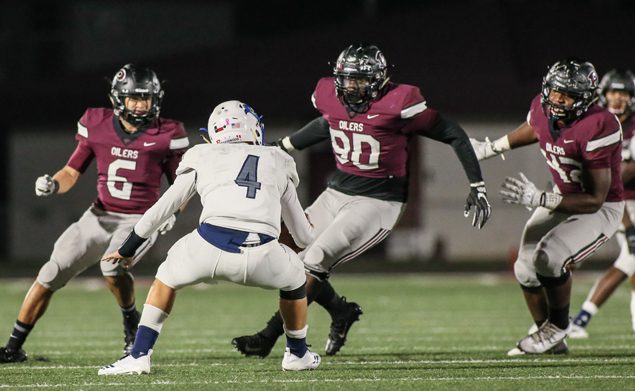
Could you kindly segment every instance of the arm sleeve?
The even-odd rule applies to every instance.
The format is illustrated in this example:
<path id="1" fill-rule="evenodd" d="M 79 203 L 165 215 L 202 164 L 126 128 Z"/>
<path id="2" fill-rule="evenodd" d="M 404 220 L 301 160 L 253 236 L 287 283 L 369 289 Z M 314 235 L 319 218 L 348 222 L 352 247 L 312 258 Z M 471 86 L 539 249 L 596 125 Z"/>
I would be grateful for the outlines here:
<path id="1" fill-rule="evenodd" d="M 477 158 L 466 133 L 460 125 L 440 115 L 439 119 L 435 126 L 426 132 L 420 134 L 433 139 L 451 145 L 461 163 L 470 183 L 474 183 L 483 181 L 480 166 Z"/>
<path id="2" fill-rule="evenodd" d="M 67 165 L 81 173 L 84 173 L 94 158 L 94 154 L 92 150 L 88 144 L 87 140 L 77 135 L 78 142 L 77 146 L 75 150 L 69 159 Z"/>
<path id="3" fill-rule="evenodd" d="M 330 138 L 329 125 L 324 117 L 318 117 L 310 122 L 287 138 L 295 149 L 300 150 L 318 143 L 329 138 Z"/>
<path id="4" fill-rule="evenodd" d="M 281 201 L 282 218 L 295 242 L 299 247 L 304 248 L 308 246 L 313 240 L 314 232 L 313 227 L 307 219 L 303 209 L 298 199 L 296 190 L 293 182 L 289 178 L 286 189 L 282 196 Z"/>
<path id="5" fill-rule="evenodd" d="M 181 206 L 184 203 L 192 197 L 196 191 L 196 171 L 189 171 L 189 172 L 179 175 L 174 182 L 151 208 L 147 210 L 143 216 L 137 223 L 134 228 L 134 232 L 139 236 L 143 238 L 148 238 L 158 229 L 161 224 L 175 213 Z"/>

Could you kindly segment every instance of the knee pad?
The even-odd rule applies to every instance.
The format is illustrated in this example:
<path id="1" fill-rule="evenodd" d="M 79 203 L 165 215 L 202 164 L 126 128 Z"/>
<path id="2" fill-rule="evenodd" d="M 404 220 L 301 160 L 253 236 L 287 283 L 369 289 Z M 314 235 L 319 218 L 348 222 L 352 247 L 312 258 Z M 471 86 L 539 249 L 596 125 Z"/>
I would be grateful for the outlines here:
<path id="1" fill-rule="evenodd" d="M 280 298 L 286 300 L 297 300 L 302 299 L 306 297 L 306 282 L 299 287 L 295 289 L 288 291 L 279 290 L 279 294 Z"/>
<path id="2" fill-rule="evenodd" d="M 517 280 L 522 287 L 526 287 L 531 288 L 540 286 L 540 282 L 537 277 L 536 273 L 530 265 L 525 261 L 519 258 L 514 264 L 514 273 Z"/>
<path id="3" fill-rule="evenodd" d="M 325 255 L 323 250 L 318 246 L 314 244 L 309 247 L 304 253 L 302 259 L 303 262 L 309 269 L 318 271 L 319 272 L 327 272 L 328 269 L 323 265 L 325 259 Z"/>
<path id="4" fill-rule="evenodd" d="M 546 277 L 558 277 L 562 275 L 563 271 L 563 264 L 556 264 L 543 249 L 539 248 L 535 252 L 533 256 L 533 261 L 535 269 L 537 275 L 540 275 Z"/>
<path id="5" fill-rule="evenodd" d="M 37 277 L 37 281 L 44 287 L 53 291 L 57 290 L 66 285 L 66 283 L 74 276 L 70 273 L 65 273 L 61 271 L 59 265 L 52 260 L 50 260 L 42 266 L 39 272 Z"/>

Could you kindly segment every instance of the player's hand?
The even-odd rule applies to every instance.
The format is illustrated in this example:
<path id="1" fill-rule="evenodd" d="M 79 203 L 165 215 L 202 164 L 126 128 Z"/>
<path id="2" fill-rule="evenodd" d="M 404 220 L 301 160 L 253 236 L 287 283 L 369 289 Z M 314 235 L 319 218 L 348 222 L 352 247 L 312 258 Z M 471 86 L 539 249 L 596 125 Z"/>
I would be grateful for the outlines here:
<path id="1" fill-rule="evenodd" d="M 42 176 L 38 177 L 35 183 L 35 194 L 38 196 L 48 196 L 55 193 L 59 190 L 59 183 L 47 174 Z"/>
<path id="2" fill-rule="evenodd" d="M 537 189 L 535 185 L 522 173 L 519 173 L 520 179 L 509 177 L 505 178 L 500 194 L 505 202 L 512 204 L 519 204 L 524 206 L 528 209 L 531 210 L 536 207 L 541 206 L 541 198 L 545 192 Z"/>
<path id="3" fill-rule="evenodd" d="M 177 215 L 173 214 L 158 228 L 158 232 L 162 235 L 164 235 L 168 232 L 174 227 L 176 220 L 176 216 Z"/>
<path id="4" fill-rule="evenodd" d="M 103 262 L 107 262 L 115 264 L 120 263 L 124 269 L 126 269 L 131 265 L 133 258 L 134 257 L 125 257 L 120 254 L 118 250 L 114 252 L 106 255 L 100 260 Z"/>
<path id="5" fill-rule="evenodd" d="M 487 159 L 497 155 L 500 155 L 503 160 L 505 160 L 503 153 L 502 155 L 503 150 L 498 148 L 494 143 L 490 141 L 487 136 L 484 141 L 481 141 L 473 138 L 469 138 L 477 158 L 479 161 Z"/>
<path id="6" fill-rule="evenodd" d="M 626 238 L 629 251 L 631 254 L 635 254 L 635 226 L 630 226 L 625 228 L 625 236 Z"/>
<path id="7" fill-rule="evenodd" d="M 470 192 L 467 198 L 465 206 L 464 215 L 466 219 L 474 208 L 472 222 L 472 226 L 476 227 L 480 229 L 485 225 L 491 214 L 491 207 L 487 198 L 486 190 L 484 182 L 470 183 Z"/>

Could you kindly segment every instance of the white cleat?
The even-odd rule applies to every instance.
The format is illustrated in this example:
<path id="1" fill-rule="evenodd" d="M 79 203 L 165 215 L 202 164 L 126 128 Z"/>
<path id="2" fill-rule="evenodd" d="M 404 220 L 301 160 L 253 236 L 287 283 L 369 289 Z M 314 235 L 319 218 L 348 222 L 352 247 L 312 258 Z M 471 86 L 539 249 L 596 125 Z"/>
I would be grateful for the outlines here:
<path id="1" fill-rule="evenodd" d="M 560 329 L 548 320 L 539 327 L 537 331 L 523 338 L 518 342 L 517 347 L 526 353 L 537 354 L 547 353 L 553 349 L 563 341 L 564 341 L 568 334 L 569 329 Z"/>
<path id="2" fill-rule="evenodd" d="M 286 348 L 282 362 L 282 366 L 283 370 L 288 371 L 294 371 L 309 370 L 316 369 L 320 365 L 321 359 L 319 354 L 307 350 L 303 357 L 299 357 L 294 355 L 290 352 L 289 348 Z"/>
<path id="3" fill-rule="evenodd" d="M 125 356 L 114 363 L 103 367 L 98 370 L 98 375 L 116 375 L 137 374 L 150 373 L 151 363 L 150 357 L 153 350 L 149 350 L 148 354 L 135 359 L 132 355 Z"/>
<path id="4" fill-rule="evenodd" d="M 572 323 L 571 328 L 571 329 L 568 336 L 573 339 L 584 339 L 589 338 L 589 335 L 585 327 L 582 327 L 578 325 Z"/>

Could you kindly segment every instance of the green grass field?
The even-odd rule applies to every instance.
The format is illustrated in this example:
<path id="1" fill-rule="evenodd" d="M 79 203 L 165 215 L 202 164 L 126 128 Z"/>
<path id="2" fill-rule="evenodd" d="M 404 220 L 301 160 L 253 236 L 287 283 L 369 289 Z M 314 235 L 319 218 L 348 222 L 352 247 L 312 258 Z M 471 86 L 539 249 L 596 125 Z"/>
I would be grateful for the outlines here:
<path id="1" fill-rule="evenodd" d="M 161 390 L 217 389 L 222 390 L 264 389 L 289 390 L 398 390 L 635 390 L 635 334 L 631 331 L 628 287 L 621 287 L 593 321 L 589 329 L 591 339 L 570 341 L 571 354 L 564 356 L 537 356 L 508 358 L 505 354 L 531 325 L 519 289 L 510 275 L 463 275 L 431 274 L 400 276 L 333 276 L 333 282 L 340 292 L 362 305 L 365 313 L 349 334 L 349 342 L 336 357 L 324 357 L 321 367 L 317 371 L 297 373 L 282 372 L 280 365 L 284 344 L 280 339 L 271 356 L 265 359 L 247 359 L 232 351 L 231 337 L 257 331 L 274 311 L 277 292 L 225 284 L 191 287 L 179 292 L 174 309 L 154 349 L 152 374 L 140 376 L 98 377 L 97 368 L 119 358 L 122 345 L 121 317 L 110 294 L 92 280 L 77 280 L 59 292 L 24 347 L 31 357 L 27 363 L 0 366 L 0 388 L 94 390 L 98 389 Z M 23 280 L 2 280 L 0 284 L 0 343 L 4 343 L 13 324 L 17 311 L 30 282 Z M 309 341 L 322 354 L 329 323 L 327 313 L 317 306 L 312 306 L 309 315 Z M 573 312 L 577 310 L 596 276 L 579 275 L 574 283 Z M 143 302 L 148 286 L 141 281 L 136 300 Z"/>

